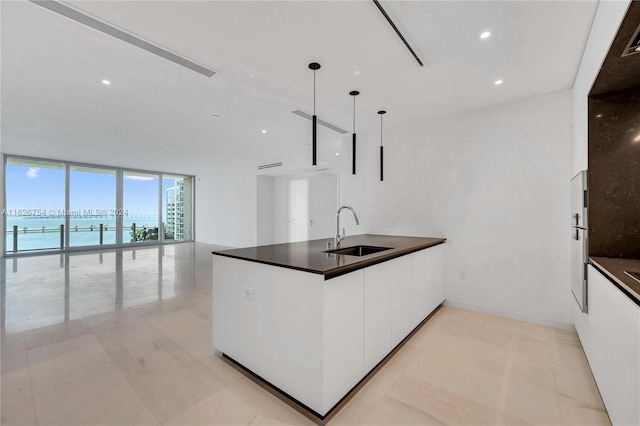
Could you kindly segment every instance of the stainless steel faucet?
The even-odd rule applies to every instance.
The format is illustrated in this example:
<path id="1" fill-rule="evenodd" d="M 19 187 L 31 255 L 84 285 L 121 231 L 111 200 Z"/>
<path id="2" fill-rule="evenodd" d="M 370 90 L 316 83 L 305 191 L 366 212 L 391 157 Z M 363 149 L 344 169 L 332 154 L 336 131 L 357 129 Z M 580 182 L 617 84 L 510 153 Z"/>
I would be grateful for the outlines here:
<path id="1" fill-rule="evenodd" d="M 359 225 L 359 221 L 354 209 L 350 206 L 343 205 L 338 209 L 337 214 L 337 230 L 335 238 L 335 248 L 338 249 L 340 248 L 340 243 L 345 237 L 345 232 L 343 227 L 342 233 L 342 237 L 340 234 L 340 214 L 343 209 L 347 209 L 351 211 L 355 219 L 356 225 Z"/>

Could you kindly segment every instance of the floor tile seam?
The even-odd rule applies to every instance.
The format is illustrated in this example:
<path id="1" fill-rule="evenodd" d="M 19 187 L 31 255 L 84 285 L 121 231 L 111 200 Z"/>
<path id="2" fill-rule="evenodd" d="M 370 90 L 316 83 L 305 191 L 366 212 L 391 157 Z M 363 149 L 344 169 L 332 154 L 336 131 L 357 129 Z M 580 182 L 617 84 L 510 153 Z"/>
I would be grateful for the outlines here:
<path id="1" fill-rule="evenodd" d="M 503 415 L 502 418 L 507 414 L 505 409 L 506 407 L 507 396 L 509 391 L 510 382 L 509 377 L 512 367 L 512 354 L 515 347 L 515 340 L 512 335 L 510 340 L 508 349 L 505 360 L 505 364 L 504 368 L 502 372 L 502 378 L 496 406 L 495 411 Z"/>
<path id="2" fill-rule="evenodd" d="M 28 390 L 28 394 L 14 400 L 9 404 L 6 405 L 9 406 L 19 404 L 23 404 L 29 402 L 33 402 L 34 397 L 31 385 L 30 377 L 28 380 L 29 389 Z M 14 396 L 14 395 L 19 392 L 0 392 L 0 394 L 2 394 L 6 393 L 6 394 Z M 5 395 L 2 395 L 2 397 L 1 401 L 5 401 Z M 0 409 L 0 413 L 1 415 L 1 411 Z M 27 373 L 28 375 L 28 370 Z"/>
<path id="3" fill-rule="evenodd" d="M 211 394 L 207 399 L 225 390 L 241 400 L 255 412 L 254 419 L 257 415 L 261 415 L 269 419 L 275 420 L 281 424 L 293 424 L 281 421 L 268 410 L 263 408 L 260 404 L 251 399 L 247 398 L 246 395 L 232 385 L 239 381 L 235 381 L 228 385 L 225 385 L 219 390 Z M 295 415 L 305 416 L 301 413 L 294 408 L 290 406 L 287 402 L 281 401 L 278 395 L 274 394 L 269 390 L 256 383 L 251 378 L 245 378 L 250 386 L 255 386 L 258 392 L 263 392 L 266 396 L 266 398 L 274 398 L 279 406 L 284 410 Z"/>
<path id="4" fill-rule="evenodd" d="M 13 354 L 5 355 L 0 358 L 0 366 L 2 366 L 2 368 L 0 368 L 0 384 L 1 382 L 3 377 L 4 377 L 17 371 L 19 371 L 23 369 L 27 369 L 29 368 L 28 361 L 26 357 L 26 353 L 24 354 L 24 358 L 26 361 L 24 366 L 17 368 L 12 369 L 11 371 L 7 371 L 3 365 L 5 362 L 6 364 L 8 358 L 13 357 L 19 356 L 21 354 L 15 353 Z"/>
<path id="5" fill-rule="evenodd" d="M 31 399 L 32 406 L 34 417 L 36 421 L 36 425 L 40 424 L 39 420 L 38 419 L 38 413 L 36 405 L 35 394 L 33 390 L 34 389 L 33 385 L 33 381 L 31 373 L 31 367 L 29 359 L 27 358 L 28 370 Z"/>
<path id="6" fill-rule="evenodd" d="M 417 407 L 408 403 L 404 401 L 402 401 L 390 395 L 386 394 L 383 396 L 391 399 L 405 407 L 418 411 L 426 415 L 440 423 L 441 424 L 446 426 L 447 422 L 432 414 L 425 410 L 420 407 Z"/>
<path id="7" fill-rule="evenodd" d="M 161 422 L 158 420 L 159 424 L 164 425 L 169 423 L 175 418 L 179 416 L 192 409 L 199 404 L 203 403 L 206 400 L 213 397 L 219 393 L 225 390 L 231 392 L 232 390 L 226 386 L 222 386 L 221 388 L 209 394 L 200 400 L 181 411 L 175 414 Z M 157 418 L 149 406 L 149 409 L 157 420 Z"/>
<path id="8" fill-rule="evenodd" d="M 136 415 L 134 419 L 134 420 L 138 420 L 137 419 L 144 410 L 146 408 L 149 412 L 158 425 L 163 425 L 164 423 L 160 421 L 158 417 L 147 403 L 140 395 L 135 387 L 131 385 L 126 377 L 125 378 L 129 384 L 140 400 L 142 404 L 142 406 L 138 413 Z"/>
<path id="9" fill-rule="evenodd" d="M 22 333 L 27 333 L 31 332 L 36 333 L 40 329 L 45 327 L 54 326 L 62 326 L 66 327 L 72 320 L 74 325 L 78 325 L 87 329 L 81 333 L 77 334 L 73 334 L 69 337 L 66 337 L 62 339 L 59 339 L 32 347 L 28 347 L 27 343 L 27 339 L 25 337 L 25 348 L 27 352 L 36 349 L 53 344 L 60 343 L 66 340 L 72 339 L 84 336 L 91 333 L 91 331 L 89 327 L 82 318 L 75 318 L 70 320 L 48 325 L 28 330 Z"/>
<path id="10" fill-rule="evenodd" d="M 120 367 L 111 353 L 100 338 L 92 331 L 92 332 L 104 351 L 106 353 L 114 367 L 129 385 L 140 399 L 143 403 L 149 410 L 158 423 L 158 424 L 162 424 L 147 402 L 137 388 L 135 381 L 129 371 Z"/>
<path id="11" fill-rule="evenodd" d="M 152 328 L 154 332 L 160 335 L 163 339 L 171 344 L 169 348 L 161 346 L 155 348 L 154 352 L 169 352 L 169 349 L 179 349 L 192 358 L 191 362 L 196 361 L 203 370 L 210 371 L 210 370 L 203 361 L 184 348 L 181 344 L 171 337 L 167 335 L 152 324 L 147 319 L 143 319 L 137 322 L 144 322 L 146 326 Z M 102 341 L 96 337 L 111 360 L 122 374 L 123 374 L 129 379 L 130 375 L 128 371 L 120 368 L 111 354 L 104 345 Z M 129 380 L 130 383 L 133 387 L 133 383 Z"/>
<path id="12" fill-rule="evenodd" d="M 203 370 L 208 372 L 213 371 L 213 375 L 216 376 L 214 371 L 201 359 L 193 354 L 183 346 L 183 344 L 176 340 L 172 337 L 168 335 L 148 321 L 148 319 L 144 319 L 147 323 L 148 326 L 152 328 L 155 332 L 159 334 L 164 338 L 171 342 L 172 346 L 171 349 L 178 349 L 184 352 L 184 354 L 191 358 L 190 361 L 190 365 L 197 364 L 200 370 Z M 197 372 L 193 368 L 189 367 L 188 370 L 193 372 Z M 162 350 L 166 351 L 168 348 L 158 348 L 159 351 Z M 223 388 L 227 386 L 219 383 Z"/>
<path id="13" fill-rule="evenodd" d="M 140 400 L 142 402 L 143 406 L 147 408 L 153 417 L 159 425 L 162 425 L 163 423 L 151 407 L 146 399 L 144 398 L 142 393 L 138 390 L 138 386 L 133 377 L 127 370 L 123 370 L 116 362 L 111 354 L 104 345 L 100 339 L 96 335 L 96 338 L 104 350 L 107 354 L 114 367 L 112 368 L 118 372 Z"/>
<path id="14" fill-rule="evenodd" d="M 439 383 L 431 382 L 433 381 L 426 380 L 425 382 L 432 386 L 441 388 L 441 390 L 456 397 L 463 399 L 463 403 L 470 404 L 475 407 L 479 407 L 500 416 L 503 420 L 504 418 L 505 416 L 515 418 L 525 423 L 525 421 L 518 418 L 503 411 L 500 411 L 495 407 L 490 406 L 484 403 L 474 399 L 469 398 L 463 395 L 452 390 L 446 388 L 442 388 Z M 501 422 L 496 420 L 491 424 L 505 424 L 504 421 Z M 439 402 L 444 402 L 439 399 L 434 398 Z M 418 406 L 413 408 L 420 409 Z"/>
<path id="15" fill-rule="evenodd" d="M 20 334 L 19 338 L 21 342 L 20 346 L 25 349 L 13 352 L 9 352 L 7 353 L 2 349 L 5 345 L 4 344 L 0 344 L 0 362 L 2 357 L 15 355 L 16 354 L 20 352 L 24 352 L 26 357 L 26 347 L 24 339 L 24 336 L 22 331 L 20 331 L 16 333 L 9 333 L 12 334 Z M 5 335 L 2 339 L 2 340 L 6 341 L 7 336 L 6 333 L 6 329 L 1 332 Z"/>
<path id="16" fill-rule="evenodd" d="M 79 335 L 70 337 L 69 338 L 57 341 L 44 345 L 33 348 L 25 351 L 28 363 L 30 368 L 38 365 L 42 363 L 65 355 L 71 353 L 75 353 L 97 343 L 97 337 L 90 332 Z M 30 352 L 41 350 L 49 346 L 60 344 L 73 340 L 77 340 L 88 336 L 94 338 L 94 341 L 76 346 L 58 354 L 50 358 L 45 359 L 37 362 L 33 359 L 34 355 L 30 356 Z"/>
<path id="17" fill-rule="evenodd" d="M 180 346 L 182 346 L 181 343 L 163 331 L 160 327 L 156 326 L 152 320 L 155 318 L 157 320 L 160 315 L 156 315 L 141 319 L 146 322 L 147 325 L 152 328 L 157 332 L 161 334 L 168 339 Z M 207 325 L 210 320 L 207 319 L 200 316 L 195 312 L 189 308 L 179 308 L 170 312 L 173 313 L 182 310 L 188 311 L 199 317 L 204 319 L 205 321 L 197 326 Z"/>
<path id="18" fill-rule="evenodd" d="M 501 395 L 506 383 L 507 387 L 512 383 L 510 379 L 513 362 L 509 360 L 508 367 L 503 374 L 503 379 L 501 387 Z M 561 420 L 559 392 L 557 386 L 557 378 L 554 369 L 554 393 L 557 406 L 556 420 L 559 421 Z M 525 423 L 528 422 L 519 415 L 517 415 L 508 413 L 506 409 L 506 405 L 502 406 L 500 406 L 498 411 L 507 416 L 512 417 Z M 529 384 L 532 386 L 547 392 L 551 391 L 543 386 L 539 386 L 535 384 Z M 510 353 L 515 350 L 515 346 L 511 343 L 510 348 Z M 530 383 L 527 381 L 522 381 L 516 379 L 515 382 Z M 506 403 L 506 399 L 501 399 L 499 403 L 502 402 Z M 512 339 L 512 343 L 517 340 L 515 336 Z M 512 359 L 512 356 L 507 356 L 508 360 Z"/>
<path id="19" fill-rule="evenodd" d="M 37 420 L 37 412 L 35 404 L 35 399 L 34 401 L 33 396 L 31 399 L 27 399 L 19 401 L 17 401 L 7 405 L 6 407 L 8 407 L 20 405 L 28 403 L 29 404 L 34 416 L 34 418 L 36 421 L 35 425 L 39 424 Z M 4 421 L 2 424 L 5 425 Z"/>
<path id="20" fill-rule="evenodd" d="M 100 369 L 99 371 L 92 371 L 91 373 L 83 374 L 82 376 L 66 382 L 52 386 L 47 386 L 44 388 L 37 391 L 34 389 L 33 382 L 31 382 L 32 394 L 34 397 L 51 392 L 58 388 L 70 385 L 93 376 L 99 375 L 111 369 L 120 372 L 119 368 L 114 365 L 110 365 Z M 113 364 L 113 360 L 108 360 Z"/>
<path id="21" fill-rule="evenodd" d="M 600 406 L 594 405 L 583 400 L 579 399 L 574 396 L 562 392 L 558 392 L 558 396 L 567 399 L 572 400 L 577 402 L 579 407 L 582 408 L 591 409 L 597 411 L 603 412 L 608 414 L 604 403 Z M 559 403 L 563 403 L 559 399 Z"/>

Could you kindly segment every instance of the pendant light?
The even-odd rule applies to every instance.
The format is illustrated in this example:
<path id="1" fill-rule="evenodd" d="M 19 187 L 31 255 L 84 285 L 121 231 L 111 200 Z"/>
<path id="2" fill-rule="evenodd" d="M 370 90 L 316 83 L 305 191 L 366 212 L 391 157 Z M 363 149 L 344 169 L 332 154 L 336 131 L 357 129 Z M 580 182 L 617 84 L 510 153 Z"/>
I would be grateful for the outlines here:
<path id="1" fill-rule="evenodd" d="M 317 119 L 315 107 L 316 107 L 316 70 L 321 69 L 321 64 L 313 62 L 308 65 L 309 69 L 313 70 L 314 79 L 313 82 L 313 96 L 314 94 L 313 103 L 312 130 L 312 166 L 315 167 L 317 166 Z"/>
<path id="2" fill-rule="evenodd" d="M 384 181 L 383 174 L 383 156 L 384 158 L 383 151 L 383 115 L 386 114 L 386 111 L 382 110 L 377 112 L 380 116 L 380 169 L 380 181 Z"/>
<path id="3" fill-rule="evenodd" d="M 356 97 L 361 92 L 357 91 L 350 91 L 349 95 L 353 96 L 353 123 L 352 146 L 352 174 L 355 175 L 356 173 L 356 142 L 355 117 L 355 113 Z"/>

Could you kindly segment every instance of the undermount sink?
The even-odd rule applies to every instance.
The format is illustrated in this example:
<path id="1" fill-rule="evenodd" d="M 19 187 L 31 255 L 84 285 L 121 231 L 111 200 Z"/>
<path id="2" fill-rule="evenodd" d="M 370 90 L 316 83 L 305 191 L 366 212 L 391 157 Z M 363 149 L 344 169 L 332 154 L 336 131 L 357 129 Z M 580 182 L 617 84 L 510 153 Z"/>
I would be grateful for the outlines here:
<path id="1" fill-rule="evenodd" d="M 358 245 L 356 246 L 346 247 L 338 249 L 330 250 L 325 251 L 328 253 L 341 254 L 355 256 L 363 256 L 384 251 L 392 249 L 393 248 L 387 247 L 372 246 L 362 245 Z"/>

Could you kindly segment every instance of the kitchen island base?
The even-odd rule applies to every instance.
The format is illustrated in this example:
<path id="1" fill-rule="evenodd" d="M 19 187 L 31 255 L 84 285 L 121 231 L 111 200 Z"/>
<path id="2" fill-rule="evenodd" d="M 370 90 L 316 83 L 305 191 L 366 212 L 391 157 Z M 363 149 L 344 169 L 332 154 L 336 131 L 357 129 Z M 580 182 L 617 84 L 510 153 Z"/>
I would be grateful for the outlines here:
<path id="1" fill-rule="evenodd" d="M 444 246 L 440 244 L 325 280 L 323 275 L 222 256 L 213 256 L 213 346 L 222 353 L 308 408 L 322 418 L 444 300 Z"/>
<path id="2" fill-rule="evenodd" d="M 312 420 L 317 420 L 328 421 L 348 403 L 350 399 L 376 375 L 378 371 L 382 369 L 409 340 L 436 314 L 443 305 L 440 305 L 432 312 L 382 360 L 370 371 L 339 401 L 324 415 L 318 413 L 298 400 L 256 374 L 232 358 L 222 352 L 220 357 L 255 383 L 306 417 Z"/>

